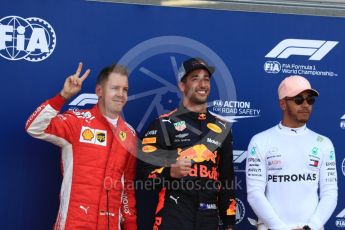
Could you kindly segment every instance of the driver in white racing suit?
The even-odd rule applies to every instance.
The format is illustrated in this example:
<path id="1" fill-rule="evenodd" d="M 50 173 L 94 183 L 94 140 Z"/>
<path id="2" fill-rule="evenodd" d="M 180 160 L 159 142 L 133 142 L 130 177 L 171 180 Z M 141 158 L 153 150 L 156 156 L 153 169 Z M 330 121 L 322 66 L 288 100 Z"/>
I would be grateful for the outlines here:
<path id="1" fill-rule="evenodd" d="M 336 165 L 334 148 L 330 139 L 314 132 L 306 127 L 306 123 L 309 119 L 313 104 L 319 93 L 312 88 L 308 80 L 300 76 L 289 76 L 282 81 L 278 89 L 279 101 L 283 114 L 283 119 L 279 124 L 254 136 L 249 144 L 246 168 L 247 190 L 248 201 L 258 218 L 258 229 L 287 230 L 295 229 L 316 230 L 322 229 L 336 207 L 338 194 Z"/>

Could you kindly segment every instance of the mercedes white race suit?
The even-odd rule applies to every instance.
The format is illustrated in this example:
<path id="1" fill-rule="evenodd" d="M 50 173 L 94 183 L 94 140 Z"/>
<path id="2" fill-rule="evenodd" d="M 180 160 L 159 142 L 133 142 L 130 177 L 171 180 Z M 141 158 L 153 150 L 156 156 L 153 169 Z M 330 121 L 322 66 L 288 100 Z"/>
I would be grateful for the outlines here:
<path id="1" fill-rule="evenodd" d="M 305 125 L 299 128 L 292 128 L 286 127 L 280 124 L 256 135 L 251 140 L 248 149 L 246 168 L 247 189 L 248 201 L 258 218 L 260 223 L 267 229 L 278 230 L 289 230 L 307 225 L 314 230 L 322 229 L 336 207 L 338 191 L 337 186 L 337 178 L 335 154 L 333 145 L 329 138 L 318 134 L 308 129 Z"/>

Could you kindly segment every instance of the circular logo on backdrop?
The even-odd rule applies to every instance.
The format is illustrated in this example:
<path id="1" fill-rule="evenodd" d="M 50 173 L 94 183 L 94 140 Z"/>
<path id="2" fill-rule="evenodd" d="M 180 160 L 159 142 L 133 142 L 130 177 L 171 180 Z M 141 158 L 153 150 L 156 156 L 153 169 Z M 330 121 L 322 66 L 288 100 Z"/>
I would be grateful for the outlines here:
<path id="1" fill-rule="evenodd" d="M 8 60 L 15 61 L 24 59 L 28 61 L 35 62 L 41 61 L 49 57 L 55 49 L 56 43 L 56 35 L 52 26 L 46 21 L 40 18 L 34 17 L 24 18 L 17 16 L 8 16 L 0 19 L 0 56 Z"/>
<path id="2" fill-rule="evenodd" d="M 128 102 L 135 102 L 144 97 L 151 98 L 149 103 L 146 107 L 145 111 L 136 129 L 140 133 L 145 125 L 149 122 L 150 113 L 165 114 L 177 107 L 181 100 L 181 93 L 178 87 L 178 73 L 182 62 L 192 57 L 196 57 L 201 58 L 207 62 L 210 66 L 215 66 L 216 72 L 213 74 L 218 76 L 213 78 L 215 83 L 214 88 L 218 94 L 219 98 L 232 101 L 236 99 L 236 89 L 230 72 L 227 66 L 219 56 L 211 49 L 198 41 L 186 37 L 178 36 L 161 36 L 146 40 L 138 44 L 128 51 L 118 62 L 132 71 L 131 75 L 139 76 L 146 80 L 153 87 L 148 90 L 147 87 L 142 87 L 138 85 L 137 93 L 128 97 Z M 155 66 L 159 57 L 158 63 L 166 65 L 167 73 L 161 73 L 155 72 Z M 214 132 L 219 133 L 230 130 L 222 129 L 216 124 L 208 125 L 210 133 Z M 150 164 L 161 166 L 167 164 L 160 159 L 152 158 Z M 175 129 L 181 131 L 186 127 L 179 124 L 180 126 L 175 125 Z M 208 102 L 208 106 L 213 106 L 213 102 Z M 166 120 L 167 124 L 172 121 Z M 139 153 L 137 157 L 141 158 Z"/>
<path id="3" fill-rule="evenodd" d="M 345 157 L 342 163 L 342 167 L 341 165 L 342 169 L 342 172 L 345 177 Z"/>
<path id="4" fill-rule="evenodd" d="M 237 224 L 241 223 L 245 216 L 245 207 L 243 203 L 240 199 L 236 198 L 237 203 L 236 210 L 236 224 Z"/>
<path id="5" fill-rule="evenodd" d="M 213 87 L 218 97 L 225 101 L 236 101 L 236 88 L 230 72 L 227 66 L 221 58 L 211 49 L 198 41 L 186 37 L 178 36 L 159 36 L 141 42 L 124 54 L 117 63 L 125 66 L 131 71 L 130 75 L 136 76 L 138 81 L 134 84 L 137 88 L 133 90 L 136 92 L 128 97 L 128 103 L 145 107 L 142 116 L 138 116 L 139 121 L 136 130 L 139 134 L 143 129 L 145 124 L 151 121 L 149 120 L 151 113 L 165 114 L 178 107 L 181 100 L 181 93 L 178 87 L 178 74 L 182 61 L 186 60 L 192 57 L 202 58 L 211 66 L 215 66 L 216 70 L 214 74 L 218 76 L 214 78 L 215 85 Z M 73 106 L 83 106 L 88 103 L 93 104 L 97 103 L 97 96 L 93 94 L 81 94 L 68 105 Z M 210 134 L 228 132 L 230 131 L 231 123 L 227 126 L 223 124 L 219 123 L 208 125 Z M 167 164 L 167 159 L 151 156 L 149 164 L 159 166 L 163 166 Z M 157 151 L 155 146 L 143 144 L 142 152 L 149 153 Z M 214 105 L 222 106 L 223 102 L 219 100 L 214 102 L 210 99 L 206 106 L 210 107 Z M 164 73 L 156 72 L 157 63 L 166 66 L 166 71 Z M 187 126 L 175 123 L 175 129 L 182 132 Z M 165 119 L 162 123 L 169 123 L 174 124 L 169 119 Z M 144 106 L 142 102 L 145 97 L 149 99 Z M 136 157 L 145 161 L 140 153 Z M 140 84 L 140 80 L 145 80 L 145 84 Z M 126 114 L 123 112 L 124 119 Z M 204 117 L 199 118 L 204 120 Z"/>

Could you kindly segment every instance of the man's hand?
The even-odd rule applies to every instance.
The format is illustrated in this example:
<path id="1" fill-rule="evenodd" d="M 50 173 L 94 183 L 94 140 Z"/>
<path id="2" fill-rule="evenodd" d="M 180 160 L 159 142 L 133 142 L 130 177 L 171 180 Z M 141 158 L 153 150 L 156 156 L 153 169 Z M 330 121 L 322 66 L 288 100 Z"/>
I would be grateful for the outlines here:
<path id="1" fill-rule="evenodd" d="M 190 170 L 191 170 L 191 160 L 187 158 L 183 158 L 185 159 L 178 159 L 176 163 L 171 165 L 170 174 L 171 177 L 176 178 L 180 178 L 188 175 Z"/>
<path id="2" fill-rule="evenodd" d="M 75 74 L 68 77 L 65 81 L 63 88 L 60 93 L 60 95 L 66 99 L 69 99 L 77 94 L 81 89 L 82 84 L 84 80 L 88 77 L 90 73 L 90 69 L 87 69 L 84 74 L 80 77 L 79 77 L 83 66 L 84 65 L 80 62 L 77 69 Z"/>

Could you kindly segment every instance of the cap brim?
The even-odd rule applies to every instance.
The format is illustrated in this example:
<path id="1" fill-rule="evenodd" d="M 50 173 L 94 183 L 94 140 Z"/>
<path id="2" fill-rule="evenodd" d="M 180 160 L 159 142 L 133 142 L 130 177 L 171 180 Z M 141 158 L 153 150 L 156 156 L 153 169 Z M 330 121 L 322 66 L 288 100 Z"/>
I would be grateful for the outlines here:
<path id="1" fill-rule="evenodd" d="M 311 92 L 313 95 L 314 96 L 319 96 L 319 93 L 314 89 L 307 89 L 303 90 L 300 90 L 293 93 L 293 95 L 287 95 L 287 97 L 292 97 L 296 96 L 301 93 L 307 91 Z"/>
<path id="2" fill-rule="evenodd" d="M 315 89 L 309 89 L 310 92 L 315 96 L 319 96 L 318 90 L 317 92 Z"/>
<path id="3" fill-rule="evenodd" d="M 211 75 L 215 72 L 215 67 L 211 66 L 210 66 L 207 68 Z"/>
<path id="4" fill-rule="evenodd" d="M 210 76 L 211 77 L 215 71 L 215 67 L 211 66 L 205 67 L 207 66 L 200 66 L 198 67 L 193 69 L 185 73 L 185 75 L 182 75 L 184 76 L 180 78 L 180 81 L 184 78 L 191 72 L 198 69 L 203 69 L 209 72 Z"/>

